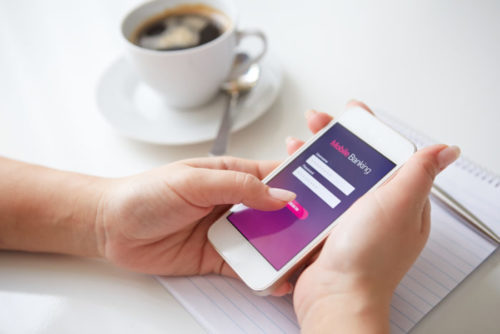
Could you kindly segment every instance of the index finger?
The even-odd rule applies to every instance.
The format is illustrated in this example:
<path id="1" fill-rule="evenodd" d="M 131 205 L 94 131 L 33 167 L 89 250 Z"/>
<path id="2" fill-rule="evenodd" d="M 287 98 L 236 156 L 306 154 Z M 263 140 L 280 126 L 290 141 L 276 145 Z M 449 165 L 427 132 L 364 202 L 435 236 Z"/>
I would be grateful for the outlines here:
<path id="1" fill-rule="evenodd" d="M 308 110 L 306 113 L 307 124 L 309 129 L 315 134 L 316 133 L 325 127 L 333 118 L 333 117 L 328 114 L 316 111 L 317 110 Z"/>
<path id="2" fill-rule="evenodd" d="M 328 114 L 316 111 L 317 110 L 308 110 L 306 113 L 307 124 L 309 129 L 315 134 L 326 126 L 333 118 L 333 117 Z M 372 110 L 364 103 L 360 101 L 356 100 L 351 100 L 346 104 L 346 108 L 360 107 L 364 109 L 372 114 L 374 114 Z"/>
<path id="3" fill-rule="evenodd" d="M 180 161 L 182 163 L 191 167 L 200 168 L 224 170 L 230 170 L 242 172 L 254 175 L 260 179 L 262 179 L 266 176 L 281 163 L 278 161 L 263 161 L 244 159 L 226 156 L 221 157 L 213 157 L 189 159 Z"/>

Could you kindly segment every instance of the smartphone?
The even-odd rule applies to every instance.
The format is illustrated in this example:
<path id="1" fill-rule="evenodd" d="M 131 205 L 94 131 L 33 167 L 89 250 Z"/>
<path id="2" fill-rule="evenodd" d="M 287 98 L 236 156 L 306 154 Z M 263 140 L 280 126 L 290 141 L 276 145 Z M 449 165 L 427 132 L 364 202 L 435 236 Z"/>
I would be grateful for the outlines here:
<path id="1" fill-rule="evenodd" d="M 415 145 L 362 108 L 347 109 L 338 119 L 331 122 L 265 178 L 263 182 L 272 187 L 287 189 L 296 193 L 297 198 L 278 211 L 261 211 L 247 207 L 241 204 L 234 206 L 210 227 L 208 233 L 208 239 L 223 258 L 249 287 L 260 295 L 269 294 L 294 272 L 326 238 L 340 216 L 346 212 L 356 200 L 385 181 L 403 165 L 416 150 Z"/>

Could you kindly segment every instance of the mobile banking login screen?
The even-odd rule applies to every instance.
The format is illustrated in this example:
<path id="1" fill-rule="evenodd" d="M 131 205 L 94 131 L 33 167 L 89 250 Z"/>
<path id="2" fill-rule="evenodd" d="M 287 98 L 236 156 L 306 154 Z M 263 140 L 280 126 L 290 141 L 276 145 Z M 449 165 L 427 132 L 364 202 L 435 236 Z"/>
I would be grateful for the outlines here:
<path id="1" fill-rule="evenodd" d="M 228 219 L 240 232 L 269 262 L 276 270 L 280 269 L 353 204 L 359 198 L 395 167 L 395 164 L 352 133 L 340 124 L 338 122 L 269 182 L 269 186 L 291 190 L 297 194 L 297 198 L 281 210 L 265 212 L 245 207 L 241 205 L 234 208 Z"/>

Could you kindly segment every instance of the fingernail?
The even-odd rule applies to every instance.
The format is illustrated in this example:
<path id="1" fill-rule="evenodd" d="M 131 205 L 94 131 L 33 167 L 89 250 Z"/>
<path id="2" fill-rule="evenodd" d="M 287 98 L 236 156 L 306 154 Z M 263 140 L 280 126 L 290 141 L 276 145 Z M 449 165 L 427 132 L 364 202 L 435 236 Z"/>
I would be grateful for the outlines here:
<path id="1" fill-rule="evenodd" d="M 285 140 L 286 145 L 287 144 L 290 144 L 296 140 L 292 137 L 291 136 L 287 136 Z"/>
<path id="2" fill-rule="evenodd" d="M 460 155 L 460 151 L 459 147 L 455 146 L 449 146 L 444 149 L 438 153 L 437 158 L 438 166 L 441 170 L 445 168 L 456 160 L 457 160 Z"/>
<path id="3" fill-rule="evenodd" d="M 306 118 L 309 118 L 318 113 L 317 112 L 317 111 L 312 109 L 308 109 L 310 110 L 307 110 L 305 114 Z"/>
<path id="4" fill-rule="evenodd" d="M 278 188 L 270 188 L 269 187 L 268 192 L 270 196 L 281 201 L 288 202 L 292 201 L 296 196 L 296 194 L 290 191 L 284 189 Z"/>

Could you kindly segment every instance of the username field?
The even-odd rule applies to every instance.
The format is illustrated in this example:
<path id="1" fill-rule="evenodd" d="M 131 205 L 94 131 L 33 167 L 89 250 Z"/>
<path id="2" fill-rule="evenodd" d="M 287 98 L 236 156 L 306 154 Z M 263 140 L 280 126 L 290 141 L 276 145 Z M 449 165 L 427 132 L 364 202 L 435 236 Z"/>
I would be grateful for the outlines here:
<path id="1" fill-rule="evenodd" d="M 305 161 L 321 175 L 342 192 L 346 195 L 350 194 L 356 189 L 340 175 L 332 169 L 315 155 L 312 155 Z"/>

